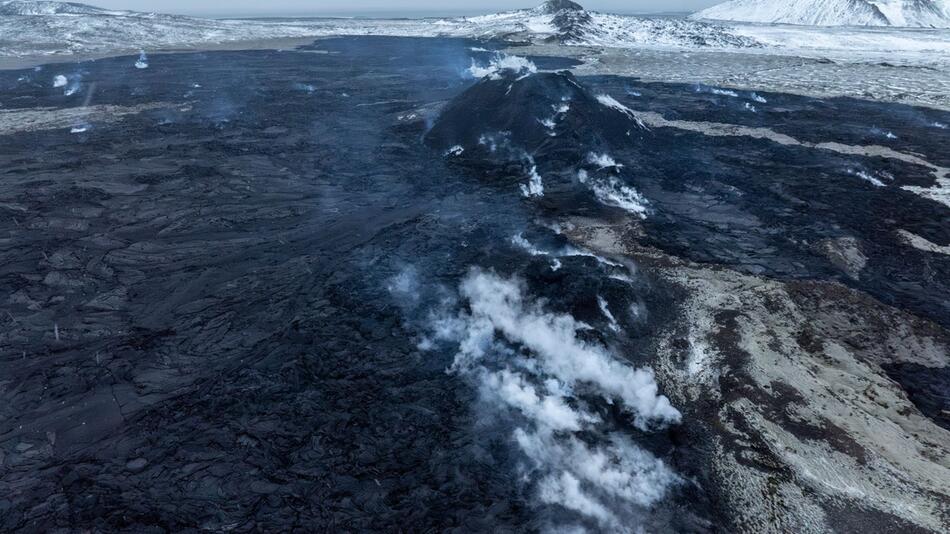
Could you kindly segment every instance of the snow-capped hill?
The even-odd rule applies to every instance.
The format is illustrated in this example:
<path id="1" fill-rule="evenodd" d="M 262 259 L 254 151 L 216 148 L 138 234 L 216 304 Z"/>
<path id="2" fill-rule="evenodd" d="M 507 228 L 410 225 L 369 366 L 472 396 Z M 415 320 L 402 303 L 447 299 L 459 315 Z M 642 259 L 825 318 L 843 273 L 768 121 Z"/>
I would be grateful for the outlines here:
<path id="1" fill-rule="evenodd" d="M 914 26 L 943 28 L 950 27 L 950 0 L 905 0 L 899 13 L 889 14 L 887 6 L 882 3 L 879 7 L 895 26 Z M 914 23 L 909 25 L 906 20 L 910 20 Z M 905 17 L 902 22 L 901 16 Z"/>
<path id="2" fill-rule="evenodd" d="M 593 26 L 592 15 L 579 4 L 566 0 L 550 0 L 537 8 L 542 14 L 551 16 L 551 25 L 556 28 L 556 40 L 567 43 L 583 40 L 585 34 L 590 31 Z"/>
<path id="3" fill-rule="evenodd" d="M 692 15 L 694 19 L 724 20 L 732 21 L 825 26 L 881 26 L 912 27 L 950 27 L 950 2 L 946 0 L 731 0 Z"/>
<path id="4" fill-rule="evenodd" d="M 803 28 L 776 33 L 776 28 L 754 25 L 721 24 L 683 18 L 626 16 L 590 11 L 570 0 L 552 0 L 537 7 L 474 17 L 456 17 L 437 19 L 351 19 L 329 18 L 257 20 L 220 20 L 163 14 L 105 10 L 82 4 L 41 0 L 0 0 L 0 56 L 23 56 L 128 52 L 136 55 L 140 50 L 177 49 L 229 42 L 350 35 L 421 37 L 455 37 L 615 48 L 710 49 L 739 49 L 760 48 L 809 49 L 810 55 L 815 47 L 851 48 L 850 33 L 835 36 L 825 30 Z M 848 6 L 865 6 L 866 21 L 850 23 L 883 25 L 882 17 L 896 17 L 895 13 L 912 20 L 945 20 L 943 9 L 947 0 L 903 0 L 900 11 L 888 10 L 883 4 L 893 7 L 898 0 L 879 0 L 875 9 L 867 8 L 868 0 L 787 0 L 783 8 L 789 17 L 809 4 Z M 930 36 L 926 31 L 923 40 L 909 41 L 908 49 L 934 58 L 945 56 L 947 36 Z M 892 43 L 903 44 L 906 40 L 881 41 L 876 35 L 872 42 L 874 50 L 892 50 Z M 760 7 L 766 4 L 765 0 L 737 0 L 731 3 Z M 809 23 L 834 24 L 839 18 L 812 19 Z M 760 21 L 773 21 L 766 12 L 761 11 Z M 857 41 L 868 43 L 868 39 L 861 37 Z"/>
<path id="5" fill-rule="evenodd" d="M 567 0 L 549 0 L 531 10 L 539 14 L 553 15 L 563 11 L 584 11 L 584 8 L 580 4 Z"/>
<path id="6" fill-rule="evenodd" d="M 697 13 L 694 17 L 704 19 L 770 23 L 778 23 L 825 26 L 840 25 L 871 26 L 888 26 L 888 20 L 875 5 L 863 0 L 732 0 Z"/>
<path id="7" fill-rule="evenodd" d="M 14 0 L 0 1 L 0 15 L 5 16 L 29 16 L 52 15 L 102 15 L 114 13 L 103 9 L 84 4 L 68 2 L 44 1 Z"/>
<path id="8" fill-rule="evenodd" d="M 322 34 L 311 26 L 300 24 L 262 23 L 247 21 L 226 21 L 156 13 L 109 10 L 79 3 L 38 0 L 0 0 L 0 56 L 9 56 L 137 51 L 141 49 L 169 48 L 244 40 L 308 36 Z"/>
<path id="9" fill-rule="evenodd" d="M 466 31 L 472 36 L 498 37 L 531 41 L 557 42 L 570 45 L 613 46 L 653 45 L 699 47 L 721 47 L 744 48 L 760 46 L 754 39 L 734 34 L 717 25 L 696 21 L 625 16 L 587 11 L 579 4 L 566 0 L 552 0 L 532 9 L 525 9 L 482 16 L 443 21 L 445 25 L 458 24 L 469 27 Z"/>
<path id="10" fill-rule="evenodd" d="M 17 17 L 25 17 L 20 21 L 26 24 L 31 20 L 35 22 L 46 19 L 50 20 L 83 18 L 83 20 L 104 19 L 164 19 L 168 21 L 181 20 L 187 20 L 191 17 L 166 14 L 120 10 L 109 10 L 86 4 L 71 2 L 62 2 L 46 0 L 0 0 L 0 16 Z"/>

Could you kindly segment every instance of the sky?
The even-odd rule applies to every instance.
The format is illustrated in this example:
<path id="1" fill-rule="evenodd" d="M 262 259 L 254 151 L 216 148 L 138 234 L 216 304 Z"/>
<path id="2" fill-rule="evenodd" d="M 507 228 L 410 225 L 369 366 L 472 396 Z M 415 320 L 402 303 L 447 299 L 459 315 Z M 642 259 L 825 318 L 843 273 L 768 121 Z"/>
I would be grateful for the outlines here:
<path id="1" fill-rule="evenodd" d="M 269 15 L 277 16 L 298 15 L 396 15 L 403 14 L 407 16 L 476 14 L 532 7 L 539 4 L 542 0 L 515 1 L 491 0 L 465 0 L 461 1 L 429 0 L 271 0 L 264 2 L 257 0 L 230 0 L 226 2 L 215 0 L 73 0 L 108 8 L 210 16 Z M 589 0 L 578 2 L 588 9 L 607 12 L 626 13 L 693 11 L 715 4 L 722 0 Z"/>

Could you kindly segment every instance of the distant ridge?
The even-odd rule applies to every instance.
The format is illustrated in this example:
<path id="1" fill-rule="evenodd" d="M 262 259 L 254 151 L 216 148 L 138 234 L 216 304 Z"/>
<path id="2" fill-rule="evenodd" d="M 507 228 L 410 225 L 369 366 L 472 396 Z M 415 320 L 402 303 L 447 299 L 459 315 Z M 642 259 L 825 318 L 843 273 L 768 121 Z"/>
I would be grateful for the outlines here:
<path id="1" fill-rule="evenodd" d="M 877 26 L 943 28 L 950 27 L 950 0 L 731 0 L 694 14 L 693 19 L 724 20 L 742 22 L 775 23 L 820 26 Z"/>
<path id="2" fill-rule="evenodd" d="M 5 1 L 0 1 L 0 15 L 13 16 L 61 15 L 90 15 L 115 13 L 104 9 L 84 4 L 71 2 L 16 0 L 7 0 Z"/>
<path id="3" fill-rule="evenodd" d="M 537 11 L 544 14 L 555 14 L 563 10 L 574 11 L 584 11 L 584 8 L 580 4 L 567 0 L 548 0 L 536 8 Z"/>
<path id="4" fill-rule="evenodd" d="M 754 39 L 729 33 L 718 25 L 679 19 L 674 20 L 632 17 L 588 11 L 581 4 L 568 0 L 549 0 L 534 8 L 503 12 L 494 14 L 458 19 L 473 26 L 473 34 L 484 35 L 489 28 L 496 36 L 518 40 L 555 42 L 567 45 L 602 46 L 628 46 L 639 43 L 659 43 L 677 45 L 746 48 L 761 46 Z"/>

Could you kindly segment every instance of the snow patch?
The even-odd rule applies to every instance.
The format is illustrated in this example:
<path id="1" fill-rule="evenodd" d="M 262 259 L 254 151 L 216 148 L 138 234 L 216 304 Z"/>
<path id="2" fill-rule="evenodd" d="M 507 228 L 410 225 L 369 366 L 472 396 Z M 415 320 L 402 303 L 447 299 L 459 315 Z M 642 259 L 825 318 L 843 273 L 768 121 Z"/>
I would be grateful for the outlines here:
<path id="1" fill-rule="evenodd" d="M 950 246 L 940 246 L 920 236 L 902 229 L 897 231 L 898 235 L 909 245 L 919 250 L 939 254 L 950 255 Z"/>
<path id="2" fill-rule="evenodd" d="M 632 110 L 619 102 L 610 95 L 602 94 L 596 96 L 597 101 L 602 105 L 621 112 L 633 120 L 642 128 L 646 129 L 645 125 L 636 113 Z"/>
<path id="3" fill-rule="evenodd" d="M 552 262 L 557 266 L 552 269 L 557 271 L 561 266 L 561 262 L 556 258 L 567 257 L 587 257 L 592 258 L 602 265 L 614 268 L 621 268 L 625 269 L 628 267 L 618 263 L 607 259 L 587 250 L 577 248 L 572 246 L 568 246 L 556 251 L 549 251 L 543 250 L 537 247 L 525 238 L 522 233 L 511 238 L 511 242 L 532 256 L 553 256 Z M 625 275 L 610 275 L 613 276 L 626 276 L 625 280 L 630 281 L 629 277 Z"/>
<path id="4" fill-rule="evenodd" d="M 849 26 L 946 27 L 950 26 L 950 10 L 943 0 L 731 0 L 692 15 L 694 19 L 703 19 L 819 26 Z"/>

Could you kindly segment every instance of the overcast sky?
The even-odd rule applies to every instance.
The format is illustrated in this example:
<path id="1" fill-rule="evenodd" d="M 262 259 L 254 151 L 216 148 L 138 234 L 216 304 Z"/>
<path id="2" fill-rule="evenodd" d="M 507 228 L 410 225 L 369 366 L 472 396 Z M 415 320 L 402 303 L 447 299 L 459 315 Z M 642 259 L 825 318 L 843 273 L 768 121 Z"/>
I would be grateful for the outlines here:
<path id="1" fill-rule="evenodd" d="M 390 15 L 404 13 L 408 16 L 423 14 L 472 14 L 515 9 L 535 6 L 542 1 L 465 0 L 459 1 L 429 0 L 230 0 L 223 2 L 216 0 L 77 0 L 87 3 L 108 8 L 199 15 L 260 15 L 381 14 Z M 722 0 L 591 0 L 579 2 L 588 9 L 601 11 L 623 13 L 685 11 L 692 11 L 715 4 Z"/>

